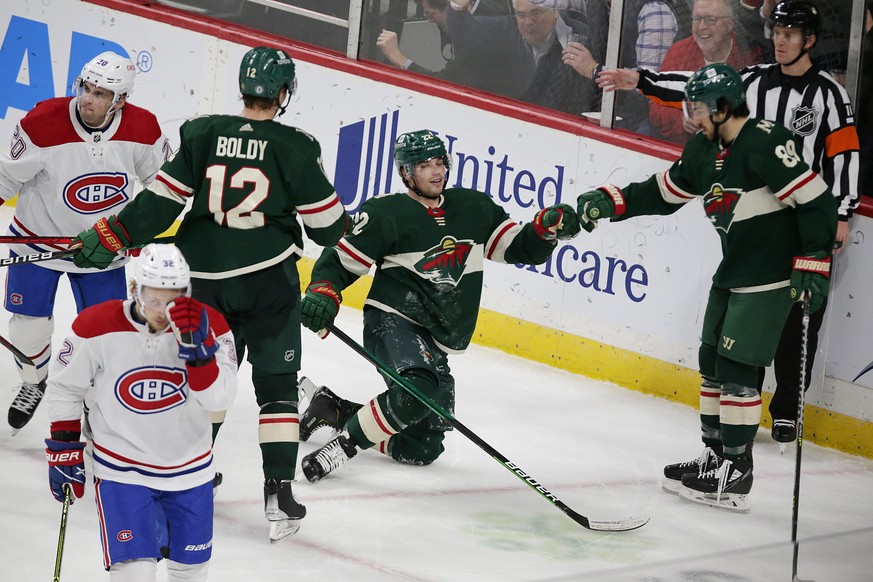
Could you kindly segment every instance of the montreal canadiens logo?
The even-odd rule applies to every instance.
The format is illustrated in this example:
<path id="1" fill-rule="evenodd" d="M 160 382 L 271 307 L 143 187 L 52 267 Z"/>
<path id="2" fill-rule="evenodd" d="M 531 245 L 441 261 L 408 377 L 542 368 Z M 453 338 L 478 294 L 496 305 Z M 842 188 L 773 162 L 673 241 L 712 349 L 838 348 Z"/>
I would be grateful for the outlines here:
<path id="1" fill-rule="evenodd" d="M 184 387 L 187 383 L 187 377 L 184 370 L 177 368 L 155 367 L 144 367 L 131 370 L 120 377 L 115 386 L 116 397 L 127 409 L 139 414 L 149 414 L 163 412 L 180 405 L 186 401 L 187 397 Z"/>
<path id="2" fill-rule="evenodd" d="M 68 182 L 63 191 L 63 198 L 66 205 L 76 212 L 83 214 L 89 214 L 102 213 L 129 200 L 126 190 L 129 183 L 127 175 L 123 173 L 96 173 L 80 176 Z"/>
<path id="3" fill-rule="evenodd" d="M 129 530 L 122 530 L 117 533 L 117 540 L 121 542 L 125 542 L 129 541 L 133 539 L 133 533 Z"/>

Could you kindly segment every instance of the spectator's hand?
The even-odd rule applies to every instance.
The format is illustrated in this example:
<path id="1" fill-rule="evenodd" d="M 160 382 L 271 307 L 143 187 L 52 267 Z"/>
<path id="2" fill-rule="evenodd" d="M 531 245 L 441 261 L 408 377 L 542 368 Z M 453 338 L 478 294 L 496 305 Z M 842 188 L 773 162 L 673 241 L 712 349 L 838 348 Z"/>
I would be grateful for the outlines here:
<path id="1" fill-rule="evenodd" d="M 602 71 L 596 80 L 599 87 L 606 92 L 610 92 L 616 90 L 632 90 L 636 89 L 639 79 L 639 74 L 636 70 L 630 69 L 610 69 Z"/>
<path id="2" fill-rule="evenodd" d="M 575 42 L 569 42 L 562 54 L 562 59 L 564 63 L 572 67 L 577 73 L 586 78 L 591 79 L 594 69 L 598 63 L 594 59 L 589 50 L 582 44 Z"/>
<path id="3" fill-rule="evenodd" d="M 836 255 L 845 247 L 848 242 L 849 233 L 850 229 L 849 228 L 848 221 L 841 220 L 837 222 L 837 230 L 833 254 Z"/>
<path id="4" fill-rule="evenodd" d="M 760 14 L 765 18 L 769 18 L 769 17 L 779 0 L 763 0 L 762 4 L 760 0 L 758 3 L 762 5 L 760 10 Z M 750 0 L 746 0 L 747 3 Z"/>
<path id="5" fill-rule="evenodd" d="M 402 67 L 408 59 L 400 50 L 397 34 L 389 30 L 383 29 L 377 38 L 376 45 L 381 51 L 388 61 L 398 67 Z"/>
<path id="6" fill-rule="evenodd" d="M 682 127 L 685 132 L 692 135 L 697 133 L 700 129 L 699 125 L 696 122 L 684 115 L 683 114 L 682 121 Z"/>

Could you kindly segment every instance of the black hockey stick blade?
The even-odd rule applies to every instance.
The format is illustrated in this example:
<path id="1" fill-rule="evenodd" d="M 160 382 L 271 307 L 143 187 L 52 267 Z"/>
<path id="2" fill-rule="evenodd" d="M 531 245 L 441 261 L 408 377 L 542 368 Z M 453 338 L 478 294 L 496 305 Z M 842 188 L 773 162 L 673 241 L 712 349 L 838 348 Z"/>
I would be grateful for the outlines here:
<path id="1" fill-rule="evenodd" d="M 400 386 L 432 411 L 444 419 L 481 449 L 575 522 L 589 530 L 602 531 L 630 531 L 643 526 L 649 521 L 649 517 L 631 517 L 621 520 L 593 520 L 571 509 L 535 479 L 473 432 L 451 414 L 426 396 L 394 370 L 383 364 L 358 343 L 332 323 L 328 323 L 326 328 L 344 343 L 377 368 L 381 374 Z"/>
<path id="2" fill-rule="evenodd" d="M 80 248 L 57 251 L 36 253 L 25 255 L 7 257 L 0 259 L 0 267 L 4 267 L 17 264 L 32 263 L 36 263 L 46 261 L 71 257 L 79 252 Z"/>
<path id="3" fill-rule="evenodd" d="M 37 373 L 37 368 L 34 362 L 4 337 L 0 336 L 0 345 L 8 349 L 16 358 L 22 368 L 21 374 L 23 382 L 24 381 L 31 384 L 38 384 L 40 380 Z"/>

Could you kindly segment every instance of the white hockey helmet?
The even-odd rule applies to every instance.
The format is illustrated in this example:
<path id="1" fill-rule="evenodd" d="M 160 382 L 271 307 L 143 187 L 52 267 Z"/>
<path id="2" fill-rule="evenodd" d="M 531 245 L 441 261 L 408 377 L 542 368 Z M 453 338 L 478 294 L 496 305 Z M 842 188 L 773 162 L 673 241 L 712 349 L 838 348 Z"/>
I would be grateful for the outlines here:
<path id="1" fill-rule="evenodd" d="M 74 86 L 74 94 L 78 92 L 84 82 L 89 82 L 99 87 L 113 92 L 114 96 L 113 104 L 117 102 L 122 95 L 128 96 L 132 93 L 136 72 L 136 67 L 130 58 L 110 51 L 106 51 L 98 55 L 85 64 Z"/>
<path id="2" fill-rule="evenodd" d="M 137 260 L 135 268 L 136 300 L 140 301 L 143 287 L 162 289 L 182 289 L 187 296 L 191 295 L 190 268 L 180 250 L 174 244 L 162 244 L 152 243 L 143 248 Z"/>

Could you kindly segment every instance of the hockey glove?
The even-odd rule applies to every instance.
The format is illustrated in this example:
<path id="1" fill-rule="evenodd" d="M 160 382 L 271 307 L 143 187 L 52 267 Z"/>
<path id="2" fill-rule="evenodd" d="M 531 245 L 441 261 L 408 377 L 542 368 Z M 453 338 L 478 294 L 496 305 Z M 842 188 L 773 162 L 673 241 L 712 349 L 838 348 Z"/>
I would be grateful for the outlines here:
<path id="1" fill-rule="evenodd" d="M 63 502 L 66 496 L 64 486 L 69 485 L 71 489 L 71 503 L 77 498 L 83 497 L 85 484 L 84 443 L 80 441 L 61 441 L 50 439 L 45 439 L 46 446 L 45 453 L 49 468 L 49 483 L 52 494 L 58 501 Z"/>
<path id="2" fill-rule="evenodd" d="M 572 238 L 580 232 L 580 222 L 575 211 L 570 205 L 564 204 L 558 204 L 541 210 L 537 213 L 533 221 L 533 227 L 537 235 L 542 239 L 546 241 L 552 241 L 556 239 L 563 240 L 567 240 Z"/>
<path id="3" fill-rule="evenodd" d="M 622 215 L 626 211 L 625 199 L 620 189 L 613 185 L 607 184 L 596 189 L 582 194 L 577 199 L 577 211 L 581 227 L 591 233 L 596 227 L 598 219 Z"/>
<path id="4" fill-rule="evenodd" d="M 131 244 L 131 240 L 122 224 L 118 222 L 116 215 L 106 218 L 102 218 L 96 222 L 94 226 L 82 232 L 70 243 L 69 248 L 73 249 L 78 248 L 82 250 L 73 257 L 74 264 L 78 267 L 104 269 L 110 265 L 116 257 L 118 252 Z"/>
<path id="5" fill-rule="evenodd" d="M 179 345 L 179 358 L 193 365 L 201 365 L 213 360 L 219 346 L 210 327 L 207 311 L 203 303 L 191 297 L 180 296 L 167 306 L 166 312 L 175 336 Z"/>
<path id="6" fill-rule="evenodd" d="M 831 262 L 830 256 L 823 250 L 812 254 L 794 258 L 793 269 L 790 280 L 791 288 L 791 297 L 796 301 L 802 301 L 806 294 L 809 299 L 810 314 L 815 313 L 823 304 L 829 292 L 829 278 Z"/>
<path id="7" fill-rule="evenodd" d="M 312 331 L 319 333 L 325 329 L 327 323 L 332 322 L 338 313 L 342 299 L 341 294 L 332 287 L 329 281 L 318 281 L 310 284 L 307 288 L 306 293 L 301 302 L 301 321 L 303 325 Z"/>

